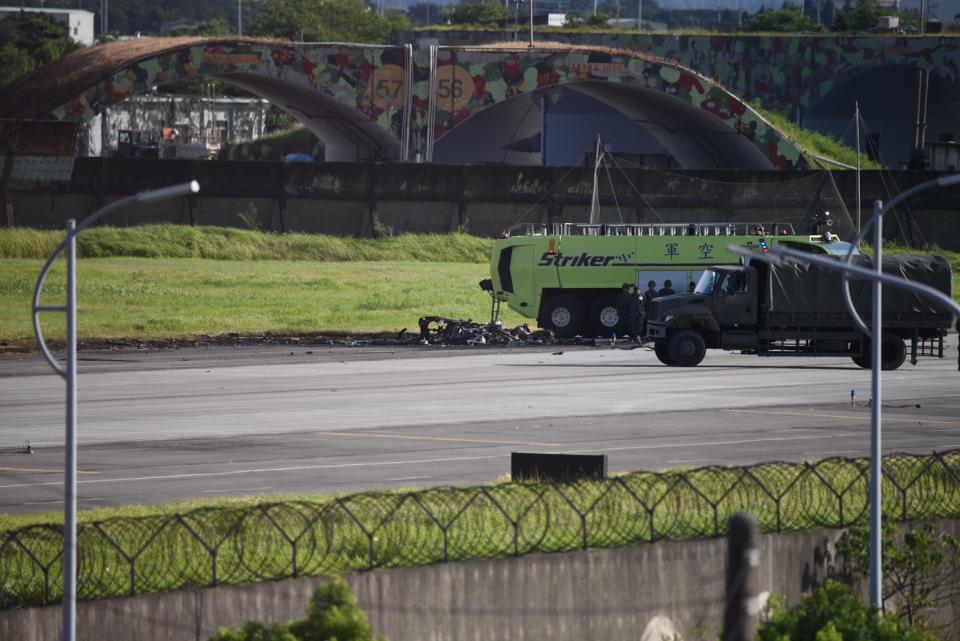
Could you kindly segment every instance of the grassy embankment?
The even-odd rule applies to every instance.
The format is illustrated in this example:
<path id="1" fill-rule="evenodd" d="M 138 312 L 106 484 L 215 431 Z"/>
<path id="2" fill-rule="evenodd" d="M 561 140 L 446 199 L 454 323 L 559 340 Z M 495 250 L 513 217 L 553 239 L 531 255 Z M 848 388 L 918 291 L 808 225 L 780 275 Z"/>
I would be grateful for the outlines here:
<path id="1" fill-rule="evenodd" d="M 763 107 L 758 99 L 749 103 L 751 107 L 759 113 L 790 139 L 804 148 L 820 156 L 852 166 L 856 166 L 856 150 L 831 135 L 827 135 L 811 130 L 800 127 L 781 113 L 769 110 Z M 881 165 L 869 159 L 864 152 L 861 156 L 861 166 L 863 170 L 882 169 Z M 828 170 L 843 169 L 841 167 L 813 159 L 816 164 Z"/>
<path id="2" fill-rule="evenodd" d="M 463 234 L 433 235 L 404 235 L 376 240 L 300 234 L 272 234 L 225 228 L 198 228 L 162 225 L 131 228 L 93 228 L 78 238 L 79 265 L 78 269 L 79 333 L 81 338 L 173 338 L 231 333 L 394 333 L 405 327 L 415 331 L 419 316 L 436 315 L 485 321 L 489 316 L 489 298 L 476 284 L 487 275 L 491 241 Z M 0 230 L 0 340 L 31 339 L 30 298 L 42 261 L 63 237 L 60 231 Z M 66 273 L 61 260 L 46 282 L 44 303 L 63 300 Z M 44 316 L 45 335 L 54 340 L 64 333 L 60 315 Z M 503 321 L 509 325 L 526 320 L 504 308 Z"/>

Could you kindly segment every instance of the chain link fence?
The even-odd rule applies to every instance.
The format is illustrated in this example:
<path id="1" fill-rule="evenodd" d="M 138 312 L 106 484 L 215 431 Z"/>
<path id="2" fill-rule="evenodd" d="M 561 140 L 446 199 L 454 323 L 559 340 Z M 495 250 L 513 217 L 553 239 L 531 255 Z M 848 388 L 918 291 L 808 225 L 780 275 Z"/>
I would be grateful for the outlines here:
<path id="1" fill-rule="evenodd" d="M 769 463 L 740 467 L 708 467 L 684 471 L 638 472 L 605 480 L 566 484 L 507 483 L 477 487 L 446 487 L 406 493 L 378 492 L 350 495 L 323 502 L 277 502 L 239 508 L 202 508 L 183 513 L 88 522 L 78 525 L 78 598 L 90 599 L 373 569 L 598 547 L 616 547 L 656 541 L 723 536 L 729 516 L 739 511 L 753 512 L 765 533 L 849 525 L 867 517 L 869 462 L 864 459 L 832 458 L 813 463 Z M 960 516 L 960 449 L 924 455 L 896 454 L 883 458 L 884 513 L 900 521 Z M 0 608 L 56 603 L 61 597 L 62 525 L 46 524 L 0 532 Z"/>

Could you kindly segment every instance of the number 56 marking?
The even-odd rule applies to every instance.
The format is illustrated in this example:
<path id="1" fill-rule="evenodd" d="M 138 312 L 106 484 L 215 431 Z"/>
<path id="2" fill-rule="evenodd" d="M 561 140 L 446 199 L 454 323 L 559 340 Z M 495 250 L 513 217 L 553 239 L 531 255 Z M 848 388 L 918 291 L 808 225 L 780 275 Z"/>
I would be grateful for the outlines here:
<path id="1" fill-rule="evenodd" d="M 438 80 L 436 94 L 437 108 L 444 111 L 458 111 L 464 108 L 474 96 L 475 88 L 473 78 L 467 69 L 458 65 L 440 66 L 437 70 Z"/>

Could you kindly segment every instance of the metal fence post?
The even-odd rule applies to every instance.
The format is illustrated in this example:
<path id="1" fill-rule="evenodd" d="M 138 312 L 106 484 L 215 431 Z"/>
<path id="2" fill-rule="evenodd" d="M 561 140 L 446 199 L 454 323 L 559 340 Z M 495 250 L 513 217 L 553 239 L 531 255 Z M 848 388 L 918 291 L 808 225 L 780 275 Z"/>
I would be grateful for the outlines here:
<path id="1" fill-rule="evenodd" d="M 728 556 L 726 582 L 726 597 L 724 615 L 723 641 L 753 641 L 757 625 L 758 606 L 756 597 L 758 585 L 757 572 L 759 561 L 758 538 L 758 523 L 752 515 L 745 513 L 739 513 L 730 518 L 728 537 Z"/>

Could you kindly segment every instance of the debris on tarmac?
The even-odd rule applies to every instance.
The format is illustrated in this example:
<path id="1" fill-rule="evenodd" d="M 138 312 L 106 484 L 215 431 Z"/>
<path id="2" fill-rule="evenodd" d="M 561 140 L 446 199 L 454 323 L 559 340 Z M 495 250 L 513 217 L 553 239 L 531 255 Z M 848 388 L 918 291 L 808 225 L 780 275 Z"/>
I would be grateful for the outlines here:
<path id="1" fill-rule="evenodd" d="M 486 324 L 477 323 L 470 320 L 445 318 L 438 316 L 428 316 L 419 318 L 419 336 L 413 337 L 401 332 L 399 338 L 409 343 L 416 342 L 425 345 L 538 345 L 555 343 L 556 339 L 552 332 L 542 329 L 531 330 L 527 323 L 513 328 L 504 328 L 499 321 Z"/>
<path id="2" fill-rule="evenodd" d="M 142 351 L 210 347 L 288 346 L 293 347 L 391 347 L 442 346 L 477 347 L 485 346 L 512 347 L 547 345 L 607 347 L 614 349 L 635 349 L 642 346 L 631 340 L 616 340 L 588 337 L 558 338 L 549 330 L 532 328 L 525 323 L 511 328 L 503 327 L 499 321 L 491 323 L 477 323 L 467 319 L 454 319 L 437 316 L 427 316 L 418 319 L 419 333 L 410 332 L 405 328 L 398 333 L 362 334 L 355 335 L 319 333 L 242 335 L 235 333 L 216 335 L 198 335 L 182 338 L 160 339 L 83 339 L 77 342 L 79 351 Z M 0 354 L 36 352 L 36 342 L 31 339 L 0 344 Z M 63 342 L 51 341 L 51 346 L 56 352 L 64 348 Z"/>

